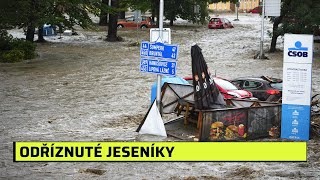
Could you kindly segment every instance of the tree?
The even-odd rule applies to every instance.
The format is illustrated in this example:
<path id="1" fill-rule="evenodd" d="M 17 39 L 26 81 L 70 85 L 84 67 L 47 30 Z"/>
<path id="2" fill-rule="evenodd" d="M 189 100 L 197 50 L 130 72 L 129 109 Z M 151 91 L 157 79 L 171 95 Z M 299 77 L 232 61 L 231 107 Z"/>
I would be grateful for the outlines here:
<path id="1" fill-rule="evenodd" d="M 283 0 L 281 8 L 281 15 L 273 20 L 273 27 L 271 44 L 269 52 L 276 52 L 276 46 L 277 38 L 287 33 L 304 34 L 313 34 L 315 30 L 319 28 L 320 17 L 319 13 L 320 7 L 318 0 L 306 0 L 302 1 L 296 0 Z"/>
<path id="2" fill-rule="evenodd" d="M 117 35 L 117 29 L 118 13 L 117 9 L 119 6 L 119 0 L 111 0 L 111 6 L 114 10 L 113 12 L 109 14 L 109 18 L 108 31 L 107 39 L 106 40 L 111 42 L 115 42 L 120 40 Z"/>
<path id="3" fill-rule="evenodd" d="M 108 11 L 104 10 L 106 9 L 101 9 L 100 12 L 99 18 L 100 16 L 99 24 L 100 26 L 104 26 L 108 24 L 108 18 L 107 20 L 108 16 Z M 101 3 L 108 7 L 109 5 L 109 0 L 104 0 L 100 1 L 103 2 Z"/>
<path id="4" fill-rule="evenodd" d="M 26 40 L 33 42 L 35 29 L 37 27 L 42 27 L 46 23 L 54 25 L 62 25 L 69 28 L 73 28 L 73 26 L 77 24 L 83 28 L 88 28 L 94 26 L 90 18 L 89 13 L 97 15 L 103 5 L 101 4 L 100 0 L 71 0 L 73 1 L 65 0 L 10 0 L 3 0 L 6 2 L 0 4 L 1 6 L 1 24 L 5 24 L 26 29 Z M 41 33 L 40 36 L 41 39 Z"/>

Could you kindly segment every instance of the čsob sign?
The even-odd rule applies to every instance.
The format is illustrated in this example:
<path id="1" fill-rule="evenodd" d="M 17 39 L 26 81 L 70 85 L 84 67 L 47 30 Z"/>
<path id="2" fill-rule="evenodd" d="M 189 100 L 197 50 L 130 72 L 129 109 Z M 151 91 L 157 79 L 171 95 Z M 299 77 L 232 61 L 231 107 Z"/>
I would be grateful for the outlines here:
<path id="1" fill-rule="evenodd" d="M 308 47 L 302 47 L 302 43 L 300 41 L 296 41 L 295 43 L 295 47 L 291 48 L 288 48 L 288 56 L 293 57 L 308 57 Z"/>

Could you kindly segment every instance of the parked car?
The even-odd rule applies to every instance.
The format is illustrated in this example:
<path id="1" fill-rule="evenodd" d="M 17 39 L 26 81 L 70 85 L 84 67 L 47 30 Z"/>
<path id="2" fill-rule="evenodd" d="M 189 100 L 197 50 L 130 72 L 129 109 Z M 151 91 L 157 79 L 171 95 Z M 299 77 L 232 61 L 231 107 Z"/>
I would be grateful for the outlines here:
<path id="1" fill-rule="evenodd" d="M 280 79 L 263 76 L 259 77 L 247 77 L 232 79 L 234 80 L 230 81 L 237 85 L 242 89 L 250 91 L 253 95 L 255 97 L 262 101 L 280 101 L 282 97 L 282 80 Z"/>
<path id="2" fill-rule="evenodd" d="M 219 90 L 224 97 L 226 99 L 230 99 L 234 98 L 241 99 L 250 99 L 254 100 L 257 98 L 254 98 L 252 93 L 250 91 L 244 90 L 241 89 L 234 84 L 228 80 L 218 77 L 213 77 L 213 79 L 215 82 Z M 188 81 L 191 84 L 193 84 L 193 80 L 192 76 L 188 76 L 183 78 Z"/>
<path id="3" fill-rule="evenodd" d="M 263 7 L 259 6 L 257 7 L 256 7 L 248 11 L 248 13 L 258 13 L 258 14 L 262 13 L 262 8 Z"/>
<path id="4" fill-rule="evenodd" d="M 155 27 L 155 23 L 152 21 L 151 17 L 143 16 L 141 17 L 141 21 L 135 21 L 135 19 L 134 15 L 123 20 L 119 20 L 117 24 L 117 28 L 138 28 L 136 27 L 143 28 L 148 28 Z"/>
<path id="5" fill-rule="evenodd" d="M 228 19 L 224 18 L 211 18 L 208 24 L 208 28 L 211 29 L 219 29 L 228 28 L 232 28 L 234 27 L 230 21 Z"/>

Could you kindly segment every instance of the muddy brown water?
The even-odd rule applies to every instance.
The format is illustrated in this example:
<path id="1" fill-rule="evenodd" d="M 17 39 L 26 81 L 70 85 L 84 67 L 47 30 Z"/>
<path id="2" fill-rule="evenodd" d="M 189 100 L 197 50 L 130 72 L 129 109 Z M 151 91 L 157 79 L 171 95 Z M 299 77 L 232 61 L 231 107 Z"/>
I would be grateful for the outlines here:
<path id="1" fill-rule="evenodd" d="M 106 32 L 99 32 L 79 31 L 87 35 L 87 39 L 68 43 L 47 43 L 38 45 L 37 50 L 39 55 L 36 59 L 14 64 L 0 64 L 0 118 L 1 122 L 0 127 L 0 178 L 7 179 L 83 179 L 91 178 L 104 179 L 214 179 L 237 178 L 244 179 L 248 178 L 261 179 L 278 178 L 282 179 L 301 178 L 318 179 L 320 174 L 319 167 L 319 141 L 315 140 L 308 141 L 308 162 L 292 163 L 234 163 L 212 162 L 200 163 L 184 162 L 162 163 L 158 162 L 134 163 L 75 163 L 44 162 L 40 163 L 13 163 L 12 158 L 12 142 L 17 141 L 127 141 L 162 140 L 166 141 L 172 139 L 158 139 L 154 137 L 139 136 L 135 131 L 150 105 L 150 94 L 151 86 L 156 79 L 156 75 L 139 73 L 139 47 L 129 45 L 137 39 L 135 31 L 122 30 L 118 33 L 126 38 L 124 42 L 110 43 L 103 41 Z M 187 76 L 191 74 L 191 64 L 190 49 L 192 44 L 197 43 L 202 49 L 210 70 L 222 77 L 229 78 L 251 75 L 267 75 L 282 78 L 282 52 L 267 54 L 269 60 L 252 59 L 259 46 L 259 30 L 256 26 L 248 24 L 239 24 L 237 28 L 225 30 L 208 30 L 205 26 L 179 27 L 173 30 L 173 43 L 179 44 L 180 51 L 177 71 L 178 76 Z M 318 91 L 320 78 L 319 63 L 319 54 L 315 53 L 315 58 L 313 70 L 313 92 Z M 139 41 L 148 38 L 147 31 L 141 31 Z"/>

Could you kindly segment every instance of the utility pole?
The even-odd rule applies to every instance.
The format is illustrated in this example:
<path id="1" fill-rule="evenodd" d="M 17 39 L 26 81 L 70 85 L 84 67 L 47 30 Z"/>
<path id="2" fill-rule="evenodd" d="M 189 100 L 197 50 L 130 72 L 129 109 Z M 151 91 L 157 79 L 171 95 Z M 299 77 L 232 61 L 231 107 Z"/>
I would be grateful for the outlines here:
<path id="1" fill-rule="evenodd" d="M 265 0 L 263 0 L 262 9 L 261 25 L 261 33 L 260 48 L 260 52 L 259 59 L 264 59 L 263 45 L 264 39 L 264 24 L 265 8 Z"/>
<path id="2" fill-rule="evenodd" d="M 236 10 L 235 8 L 236 12 L 237 18 L 233 21 L 239 21 L 238 16 L 238 11 L 240 10 L 238 10 L 240 6 L 240 2 L 239 1 L 235 4 L 236 8 Z"/>

